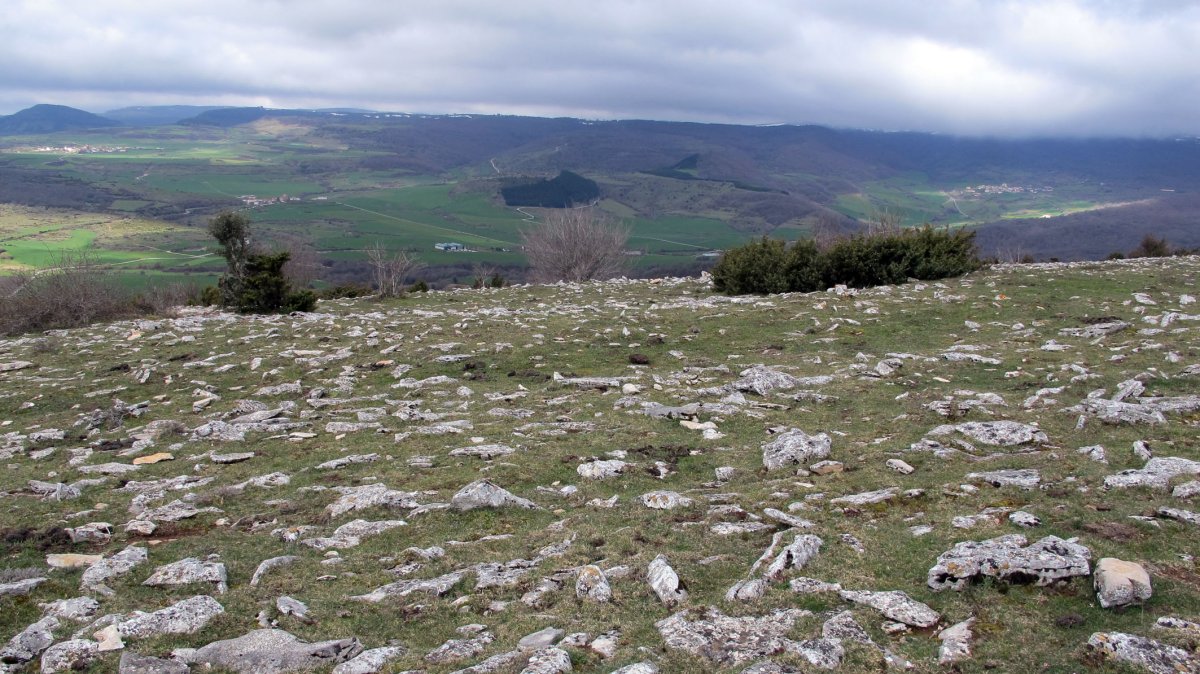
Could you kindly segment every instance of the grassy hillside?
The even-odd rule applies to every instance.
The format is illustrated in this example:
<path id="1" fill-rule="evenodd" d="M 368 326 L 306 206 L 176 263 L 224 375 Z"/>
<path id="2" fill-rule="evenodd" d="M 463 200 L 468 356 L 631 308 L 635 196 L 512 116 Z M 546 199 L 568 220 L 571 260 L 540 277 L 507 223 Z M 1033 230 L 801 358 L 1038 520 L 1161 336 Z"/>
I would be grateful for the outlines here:
<path id="1" fill-rule="evenodd" d="M 1158 617 L 1200 617 L 1196 525 L 1158 515 L 1162 507 L 1196 511 L 1195 497 L 1172 496 L 1169 489 L 1198 478 L 1184 472 L 1155 489 L 1106 487 L 1105 477 L 1146 464 L 1133 445 L 1142 441 L 1154 457 L 1199 460 L 1195 297 L 1200 258 L 999 267 L 942 283 L 770 297 L 720 297 L 695 278 L 430 293 L 391 302 L 322 301 L 313 315 L 238 317 L 207 310 L 1 342 L 0 373 L 0 446 L 6 464 L 0 565 L 6 578 L 47 578 L 26 596 L 0 596 L 0 639 L 12 636 L 43 615 L 38 603 L 80 595 L 81 570 L 46 570 L 47 553 L 113 554 L 131 545 L 147 548 L 149 560 L 110 580 L 95 615 L 157 610 L 197 594 L 212 595 L 225 611 L 193 633 L 126 637 L 124 651 L 158 656 L 245 634 L 266 620 L 309 641 L 357 637 L 367 649 L 399 643 L 408 649 L 382 671 L 450 672 L 516 649 L 519 638 L 549 626 L 577 634 L 562 646 L 577 672 L 606 673 L 643 660 L 665 671 L 739 672 L 758 660 L 808 669 L 801 646 L 842 651 L 840 672 L 880 672 L 885 649 L 923 673 L 938 671 L 939 630 L 974 617 L 970 656 L 955 666 L 961 671 L 1119 672 L 1084 645 L 1094 632 L 1129 632 L 1194 651 L 1195 633 L 1154 627 Z M 957 542 L 1008 536 L 1075 538 L 1092 556 L 1138 561 L 1152 577 L 1153 596 L 1139 608 L 1100 609 L 1087 575 L 1048 587 L 987 580 L 958 591 L 933 591 L 925 577 L 940 555 Z M 727 615 L 752 618 L 800 608 L 774 641 L 728 655 L 737 639 L 690 652 L 660 631 L 669 616 L 698 621 L 710 606 Z M 804 576 L 855 590 L 902 591 L 938 613 L 937 626 L 886 631 L 883 615 L 831 592 L 797 593 L 788 583 Z M 762 576 L 751 568 L 779 533 L 785 546 L 801 533 L 821 538 L 820 550 L 800 568 L 784 568 L 756 600 L 725 599 L 735 582 Z M 829 437 L 828 464 L 810 470 L 817 457 L 771 471 L 764 468 L 764 447 L 788 427 Z M 141 585 L 157 567 L 191 557 L 225 565 L 228 592 L 208 582 L 155 588 Z M 465 484 L 484 478 L 539 506 L 459 510 L 443 508 Z M 938 432 L 942 425 L 1002 420 L 1045 434 L 1004 446 Z M 1159 424 L 1111 424 L 1074 406 L 1116 396 L 1140 410 L 1170 409 Z M 647 566 L 661 553 L 687 587 L 680 606 L 665 606 L 647 584 Z M 419 591 L 373 603 L 350 599 L 391 583 L 458 574 L 440 596 Z M 322 551 L 314 541 L 355 519 L 405 523 Z M 347 493 L 367 487 L 397 490 L 392 503 L 341 513 L 329 508 Z M 575 581 L 588 563 L 604 570 L 613 592 L 607 603 L 577 597 Z M 821 641 L 823 624 L 845 610 L 873 644 Z M 1035 487 L 995 486 L 975 474 L 1006 469 L 1035 472 Z M 56 527 L 111 522 L 111 538 L 76 544 Z M 578 471 L 595 459 L 626 461 L 622 474 L 594 481 Z M 692 501 L 671 511 L 648 508 L 641 496 L 670 490 Z M 464 657 L 426 657 L 448 640 L 478 638 Z M 37 496 L 32 480 L 76 485 L 62 501 Z M 759 363 L 777 374 L 756 391 L 738 374 Z M 875 504 L 848 505 L 840 497 L 889 488 L 891 496 Z M 298 558 L 249 583 L 260 562 L 285 554 Z M 308 618 L 280 614 L 276 599 L 285 596 L 304 602 Z M 87 671 L 114 671 L 120 651 L 100 654 Z M 98 630 L 64 620 L 53 640 Z M 1035 528 L 1020 528 L 1006 517 L 1019 509 L 1041 520 Z M 153 522 L 139 534 L 124 525 L 130 519 Z M 497 671 L 519 672 L 528 653 Z M 889 468 L 889 459 L 909 463 L 910 475 Z M 691 407 L 672 418 L 660 406 Z M 174 502 L 180 519 L 156 508 Z"/>

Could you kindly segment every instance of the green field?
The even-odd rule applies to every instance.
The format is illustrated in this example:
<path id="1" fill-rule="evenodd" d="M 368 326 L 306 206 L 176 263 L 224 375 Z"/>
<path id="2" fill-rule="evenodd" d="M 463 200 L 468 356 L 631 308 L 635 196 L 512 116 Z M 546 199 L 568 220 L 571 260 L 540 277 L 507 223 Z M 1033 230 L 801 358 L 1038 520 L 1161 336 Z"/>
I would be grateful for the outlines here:
<path id="1" fill-rule="evenodd" d="M 409 166 L 394 154 L 349 148 L 309 123 L 273 119 L 232 128 L 163 127 L 63 133 L 45 137 L 8 137 L 0 148 L 0 166 L 70 184 L 59 201 L 78 201 L 52 210 L 6 206 L 0 221 L 0 272 L 31 269 L 53 263 L 61 250 L 88 251 L 95 259 L 127 273 L 186 274 L 198 269 L 212 274 L 221 267 L 213 257 L 202 255 L 211 245 L 203 229 L 207 220 L 222 209 L 242 209 L 252 220 L 259 240 L 269 247 L 299 242 L 311 247 L 329 265 L 351 265 L 364 260 L 364 249 L 377 243 L 416 254 L 431 270 L 490 265 L 518 271 L 523 265 L 520 233 L 537 219 L 537 209 L 518 210 L 502 204 L 490 165 L 473 166 L 437 174 Z M 605 196 L 597 206 L 629 228 L 632 272 L 695 271 L 699 253 L 733 247 L 766 232 L 790 240 L 809 235 L 812 219 L 765 220 L 739 211 L 756 194 L 732 182 L 674 179 L 652 175 L 615 173 L 595 176 Z M 935 184 L 927 175 L 914 172 L 862 183 L 835 195 L 830 206 L 846 215 L 866 221 L 883 208 L 901 214 L 904 224 L 964 225 L 1006 218 L 1056 216 L 1099 207 L 1085 189 L 968 195 L 966 184 Z M 471 249 L 463 254 L 433 250 L 438 242 L 459 242 Z M 812 185 L 827 185 L 824 176 L 797 174 L 786 178 Z"/>

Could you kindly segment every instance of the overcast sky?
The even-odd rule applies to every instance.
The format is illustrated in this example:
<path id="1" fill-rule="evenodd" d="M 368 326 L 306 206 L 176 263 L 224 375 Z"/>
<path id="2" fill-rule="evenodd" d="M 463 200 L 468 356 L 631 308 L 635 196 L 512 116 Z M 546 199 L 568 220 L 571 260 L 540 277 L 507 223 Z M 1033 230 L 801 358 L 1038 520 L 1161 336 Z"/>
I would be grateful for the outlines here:
<path id="1" fill-rule="evenodd" d="M 1200 0 L 1170 0 L 503 0 L 4 0 L 0 22 L 0 114 L 41 102 L 69 105 L 97 112 L 130 105 L 175 104 L 264 105 L 270 107 L 354 107 L 407 112 L 501 113 L 594 118 L 635 118 L 746 123 L 818 123 L 832 126 L 995 135 L 1091 134 L 1108 135 L 1200 134 Z"/>

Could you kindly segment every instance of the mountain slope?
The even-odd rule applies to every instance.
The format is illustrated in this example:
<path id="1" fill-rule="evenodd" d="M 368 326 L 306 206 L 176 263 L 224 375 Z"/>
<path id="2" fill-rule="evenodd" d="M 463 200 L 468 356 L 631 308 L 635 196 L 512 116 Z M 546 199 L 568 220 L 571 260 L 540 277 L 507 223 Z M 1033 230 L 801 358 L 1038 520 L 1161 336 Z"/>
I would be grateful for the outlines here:
<path id="1" fill-rule="evenodd" d="M 78 109 L 60 105 L 38 104 L 8 116 L 0 117 L 0 135 L 21 135 L 58 132 L 69 130 L 114 127 L 121 126 L 120 122 Z"/>

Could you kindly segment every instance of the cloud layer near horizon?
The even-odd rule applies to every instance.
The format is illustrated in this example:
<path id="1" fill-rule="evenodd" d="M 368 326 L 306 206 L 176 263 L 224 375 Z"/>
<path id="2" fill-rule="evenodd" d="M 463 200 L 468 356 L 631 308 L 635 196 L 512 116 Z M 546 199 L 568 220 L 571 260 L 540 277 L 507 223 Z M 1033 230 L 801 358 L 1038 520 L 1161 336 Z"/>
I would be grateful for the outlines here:
<path id="1" fill-rule="evenodd" d="M 817 123 L 835 126 L 992 135 L 1070 134 L 1159 135 L 1200 133 L 1200 4 L 1188 1 L 1056 0 L 810 0 L 800 3 L 783 0 L 611 0 L 607 2 L 428 0 L 177 0 L 152 4 L 135 0 L 16 0 L 1 15 L 0 111 L 10 112 L 40 101 L 100 111 L 132 105 L 188 103 L 293 107 L 353 107 L 412 112 L 501 113 L 598 118 L 640 118 L 747 123 Z"/>

